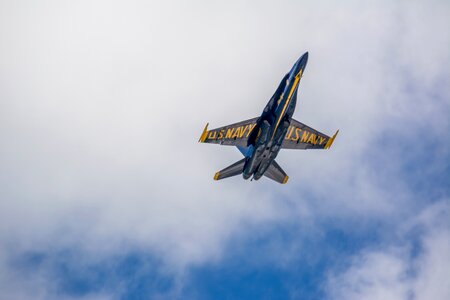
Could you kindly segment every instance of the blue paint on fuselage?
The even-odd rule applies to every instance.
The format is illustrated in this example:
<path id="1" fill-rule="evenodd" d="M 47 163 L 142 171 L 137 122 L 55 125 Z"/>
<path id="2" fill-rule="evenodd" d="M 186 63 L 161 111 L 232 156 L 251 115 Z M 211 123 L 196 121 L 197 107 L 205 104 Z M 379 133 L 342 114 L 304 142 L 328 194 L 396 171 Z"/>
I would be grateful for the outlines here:
<path id="1" fill-rule="evenodd" d="M 296 76 L 301 77 L 308 61 L 308 51 L 298 59 L 289 72 L 282 80 L 275 93 L 269 101 L 260 117 L 254 130 L 255 134 L 254 139 L 250 141 L 252 147 L 250 156 L 246 150 L 245 155 L 242 149 L 238 149 L 247 157 L 243 172 L 243 176 L 246 180 L 252 176 L 256 180 L 260 178 L 264 173 L 278 154 L 286 132 L 290 124 L 295 107 L 298 87 L 300 78 L 296 80 Z"/>
<path id="2" fill-rule="evenodd" d="M 253 153 L 254 149 L 253 145 L 250 145 L 246 147 L 238 146 L 236 146 L 241 153 L 246 157 L 251 157 Z"/>
<path id="3" fill-rule="evenodd" d="M 304 71 L 308 60 L 308 52 L 307 52 L 299 58 L 293 66 L 288 74 L 287 83 L 284 88 L 281 101 L 279 101 L 276 111 L 275 115 L 281 118 L 285 115 L 280 115 L 287 101 L 290 101 L 289 96 L 292 88 L 295 83 L 295 78 L 299 73 Z M 298 88 L 299 84 L 297 82 L 297 85 L 292 93 L 292 96 Z M 284 113 L 287 113 L 289 107 L 287 107 Z"/>

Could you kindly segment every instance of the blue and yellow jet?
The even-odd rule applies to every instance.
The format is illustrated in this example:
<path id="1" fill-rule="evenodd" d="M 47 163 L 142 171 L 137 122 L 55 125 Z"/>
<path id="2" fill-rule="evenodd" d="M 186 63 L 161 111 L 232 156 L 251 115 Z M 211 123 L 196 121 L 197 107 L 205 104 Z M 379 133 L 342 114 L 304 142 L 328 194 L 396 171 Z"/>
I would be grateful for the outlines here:
<path id="1" fill-rule="evenodd" d="M 237 175 L 242 174 L 244 179 L 260 179 L 263 175 L 273 180 L 283 184 L 288 181 L 288 176 L 278 164 L 275 159 L 281 149 L 326 149 L 330 148 L 339 130 L 331 137 L 321 133 L 314 129 L 293 119 L 292 116 L 296 107 L 298 86 L 308 60 L 308 51 L 299 58 L 290 71 L 284 77 L 263 111 L 261 116 L 208 131 L 208 123 L 205 127 L 198 142 L 236 146 L 245 157 L 241 160 L 218 172 L 214 175 L 214 179 L 218 180 Z"/>

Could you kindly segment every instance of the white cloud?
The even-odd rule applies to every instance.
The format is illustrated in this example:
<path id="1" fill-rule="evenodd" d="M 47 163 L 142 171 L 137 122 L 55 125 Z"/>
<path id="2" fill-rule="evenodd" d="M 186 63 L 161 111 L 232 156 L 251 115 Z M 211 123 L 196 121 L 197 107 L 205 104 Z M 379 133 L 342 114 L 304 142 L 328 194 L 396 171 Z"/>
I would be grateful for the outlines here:
<path id="1" fill-rule="evenodd" d="M 444 201 L 434 205 L 413 220 L 414 226 L 401 233 L 403 241 L 401 245 L 382 246 L 381 249 L 371 250 L 365 250 L 354 258 L 348 268 L 342 272 L 333 274 L 329 276 L 327 293 L 330 299 L 406 299 L 413 299 L 422 300 L 431 299 L 444 300 L 450 298 L 450 237 L 449 210 L 448 201 Z M 416 247 L 411 240 L 404 235 L 417 235 L 417 227 L 420 227 L 422 232 L 420 237 L 414 237 L 420 240 L 420 250 L 411 248 Z M 413 252 L 418 250 L 419 254 Z"/>
<path id="2" fill-rule="evenodd" d="M 421 2 L 333 3 L 263 1 L 256 6 L 248 2 L 167 1 L 89 2 L 20 1 L 0 4 L 0 159 L 0 244 L 10 245 L 11 252 L 44 251 L 54 248 L 76 248 L 85 253 L 87 260 L 137 248 L 157 253 L 175 270 L 220 258 L 224 244 L 230 236 L 267 222 L 299 219 L 308 221 L 322 215 L 344 218 L 355 215 L 394 218 L 415 196 L 398 176 L 399 165 L 393 160 L 390 189 L 381 187 L 365 156 L 368 148 L 385 146 L 371 144 L 382 130 L 397 125 L 409 130 L 428 124 L 433 134 L 440 134 L 448 125 L 448 70 L 450 35 L 447 30 L 449 5 L 446 1 L 432 1 L 424 6 Z M 240 158 L 236 149 L 199 145 L 195 142 L 206 120 L 217 126 L 258 115 L 283 75 L 299 55 L 308 49 L 311 57 L 300 90 L 296 118 L 330 135 L 338 127 L 342 129 L 332 151 L 283 152 L 278 159 L 291 177 L 289 186 L 278 186 L 271 182 L 249 183 L 238 178 L 216 183 L 211 178 L 215 171 Z M 410 74 L 421 96 L 413 99 L 405 85 L 411 79 L 403 74 Z M 438 101 L 429 95 L 436 90 L 445 97 Z M 312 200 L 305 196 L 305 191 L 317 198 Z M 0 266 L 8 274 L 7 264 Z"/>

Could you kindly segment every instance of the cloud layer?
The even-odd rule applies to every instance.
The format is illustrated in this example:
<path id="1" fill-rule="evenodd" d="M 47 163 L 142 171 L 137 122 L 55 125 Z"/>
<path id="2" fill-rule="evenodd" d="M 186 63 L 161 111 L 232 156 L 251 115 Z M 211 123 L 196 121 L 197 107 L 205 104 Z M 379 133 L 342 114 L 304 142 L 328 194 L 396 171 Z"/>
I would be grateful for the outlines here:
<path id="1" fill-rule="evenodd" d="M 223 263 L 232 251 L 232 241 L 246 242 L 256 235 L 268 241 L 254 263 L 276 265 L 287 270 L 305 254 L 320 260 L 325 252 L 308 253 L 306 242 L 319 243 L 332 226 L 350 236 L 363 236 L 377 230 L 378 249 L 373 249 L 371 240 L 341 252 L 348 268 L 338 268 L 329 262 L 328 297 L 345 299 L 384 296 L 401 300 L 413 293 L 419 299 L 446 297 L 449 289 L 429 283 L 431 276 L 447 276 L 437 260 L 449 261 L 444 250 L 448 248 L 449 233 L 444 226 L 429 226 L 430 220 L 415 221 L 420 212 L 439 211 L 448 217 L 449 140 L 450 68 L 449 4 L 445 1 L 381 2 L 374 3 L 286 2 L 207 2 L 203 1 L 129 2 L 17 2 L 0 4 L 0 142 L 0 296 L 7 299 L 79 297 L 125 298 L 129 289 L 128 275 L 111 266 L 112 261 L 135 255 L 143 262 L 152 261 L 145 270 L 138 268 L 131 273 L 149 272 L 158 278 L 170 278 L 169 289 L 147 283 L 161 297 L 176 298 L 185 292 L 192 268 Z M 277 159 L 292 179 L 286 187 L 264 180 L 249 183 L 238 177 L 215 183 L 211 178 L 215 171 L 239 159 L 240 153 L 232 148 L 197 145 L 196 140 L 207 120 L 214 127 L 257 116 L 292 63 L 306 50 L 311 56 L 300 89 L 295 118 L 330 135 L 337 127 L 342 130 L 331 151 L 283 151 Z M 121 274 L 111 282 L 127 281 L 126 286 L 116 289 L 103 282 L 104 289 L 92 283 L 84 289 L 68 287 L 60 266 L 67 266 L 82 279 L 95 266 L 109 274 Z M 414 259 L 405 256 L 411 243 L 405 221 L 422 223 L 428 230 L 419 238 L 424 250 Z M 270 228 L 279 226 L 289 238 L 277 240 Z M 255 245 L 237 251 L 254 253 Z"/>
<path id="2" fill-rule="evenodd" d="M 351 264 L 345 271 L 329 276 L 328 287 L 328 292 L 331 299 L 445 299 L 450 295 L 449 282 L 450 275 L 448 267 L 450 248 L 450 225 L 448 219 L 449 211 L 448 200 L 432 206 L 413 219 L 405 223 L 399 234 L 400 238 L 395 244 L 379 249 L 366 249 L 353 258 Z"/>

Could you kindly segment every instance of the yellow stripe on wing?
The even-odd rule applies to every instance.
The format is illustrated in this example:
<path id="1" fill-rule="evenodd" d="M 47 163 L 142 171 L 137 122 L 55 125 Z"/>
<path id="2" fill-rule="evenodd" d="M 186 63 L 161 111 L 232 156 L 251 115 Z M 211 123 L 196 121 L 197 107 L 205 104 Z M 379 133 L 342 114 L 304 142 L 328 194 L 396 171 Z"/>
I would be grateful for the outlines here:
<path id="1" fill-rule="evenodd" d="M 334 141 L 334 140 L 339 132 L 339 130 L 337 130 L 335 134 L 328 140 L 324 148 L 325 149 L 329 149 L 333 143 Z"/>
<path id="2" fill-rule="evenodd" d="M 207 123 L 198 141 L 198 142 L 202 142 L 202 143 L 206 140 L 208 132 L 208 129 L 207 131 L 209 123 Z"/>

